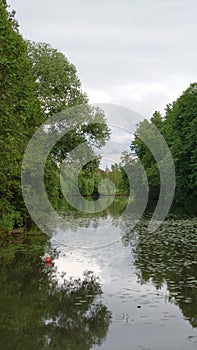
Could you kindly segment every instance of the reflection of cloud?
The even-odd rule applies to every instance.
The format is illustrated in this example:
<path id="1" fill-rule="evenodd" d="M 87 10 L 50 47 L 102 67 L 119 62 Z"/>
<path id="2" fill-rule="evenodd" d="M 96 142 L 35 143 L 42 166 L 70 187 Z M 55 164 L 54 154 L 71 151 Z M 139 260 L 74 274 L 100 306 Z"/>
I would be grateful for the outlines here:
<path id="1" fill-rule="evenodd" d="M 85 256 L 84 255 L 83 253 L 72 251 L 72 253 L 68 252 L 65 253 L 65 256 L 61 256 L 57 259 L 55 260 L 55 264 L 58 273 L 66 272 L 66 278 L 74 277 L 75 278 L 82 278 L 84 270 L 85 271 L 94 271 L 95 275 L 97 275 L 101 273 L 101 269 L 99 265 L 91 259 Z"/>
<path id="2" fill-rule="evenodd" d="M 121 262 L 118 267 L 120 274 L 124 274 L 125 265 L 128 261 L 128 257 L 130 254 L 130 248 L 123 247 L 121 241 L 119 240 L 115 242 L 102 248 L 102 247 L 95 251 L 94 249 L 80 250 L 80 246 L 74 250 L 69 249 L 64 246 L 59 246 L 58 250 L 61 252 L 59 257 L 54 261 L 58 275 L 61 276 L 61 273 L 66 273 L 66 278 L 74 277 L 75 278 L 81 278 L 84 271 L 94 271 L 95 276 L 99 276 L 101 283 L 110 283 L 112 276 L 109 275 L 116 267 L 118 258 Z M 101 232 L 99 228 L 96 233 L 95 240 L 97 240 Z M 81 234 L 84 235 L 83 228 Z M 115 247 L 119 249 L 114 251 Z M 60 282 L 61 283 L 60 277 L 58 277 Z M 136 277 L 133 278 L 136 280 Z M 113 229 L 115 228 L 113 225 Z"/>

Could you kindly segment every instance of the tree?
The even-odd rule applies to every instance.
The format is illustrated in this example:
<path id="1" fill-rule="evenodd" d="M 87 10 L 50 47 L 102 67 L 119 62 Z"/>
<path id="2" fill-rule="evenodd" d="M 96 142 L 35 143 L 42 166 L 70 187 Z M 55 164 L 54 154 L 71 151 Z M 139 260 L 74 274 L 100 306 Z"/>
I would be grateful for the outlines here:
<path id="1" fill-rule="evenodd" d="M 151 128 L 151 122 L 145 119 L 144 121 L 140 122 L 137 129 L 135 133 L 135 138 L 131 145 L 131 150 L 134 151 L 140 161 L 144 167 L 148 179 L 149 185 L 149 199 L 154 200 L 158 199 L 159 194 L 160 180 L 158 167 L 155 159 L 153 155 L 147 145 L 142 141 L 141 136 L 141 135 L 145 134 L 147 138 L 154 140 L 154 132 Z M 135 163 L 134 161 L 134 166 L 136 169 L 138 165 L 138 161 L 137 160 Z M 155 113 L 152 119 L 152 123 L 155 122 L 154 116 L 156 116 L 156 114 Z M 159 147 L 159 145 L 155 145 L 155 149 Z M 142 187 L 144 184 L 144 182 L 142 178 Z"/>
<path id="2" fill-rule="evenodd" d="M 28 41 L 28 53 L 33 63 L 33 71 L 37 85 L 37 93 L 43 109 L 44 113 L 48 115 L 52 115 L 61 111 L 70 106 L 79 105 L 87 102 L 87 95 L 81 91 L 81 83 L 77 75 L 75 66 L 68 61 L 64 54 L 60 52 L 46 43 L 37 43 Z"/>
<path id="3" fill-rule="evenodd" d="M 194 203 L 197 197 L 197 135 L 197 83 L 193 83 L 178 99 L 171 104 L 167 104 L 165 117 L 163 119 L 159 112 L 155 112 L 149 123 L 146 119 L 141 123 L 140 123 L 135 134 L 135 138 L 131 145 L 131 149 L 135 152 L 145 168 L 149 182 L 150 194 L 150 199 L 158 199 L 160 183 L 158 168 L 153 156 L 148 148 L 141 139 L 140 136 L 145 128 L 148 136 L 149 125 L 154 124 L 163 136 L 167 143 L 173 157 L 176 173 L 176 185 L 175 202 L 184 206 L 188 201 L 191 211 L 191 204 Z M 155 148 L 159 149 L 159 144 Z M 195 212 L 197 209 L 193 207 Z M 149 136 L 151 138 L 151 132 Z"/>
<path id="4" fill-rule="evenodd" d="M 197 138 L 197 83 L 193 83 L 175 102 L 167 106 L 165 119 L 163 124 L 163 133 L 168 143 L 174 159 L 176 170 L 176 196 L 178 201 L 182 201 L 186 198 L 193 197 L 193 198 L 197 197 L 197 150 L 196 152 Z"/>
<path id="5" fill-rule="evenodd" d="M 14 18 L 14 12 L 10 13 L 7 9 L 6 1 L 0 0 L 0 26 L 1 30 L 0 37 L 0 91 L 1 95 L 0 104 L 0 151 L 1 155 L 0 160 L 0 177 L 1 181 L 0 186 L 0 223 L 1 229 L 6 228 L 12 228 L 14 224 L 18 224 L 22 220 L 21 215 L 25 215 L 26 211 L 24 205 L 22 197 L 20 181 L 21 164 L 23 155 L 29 138 L 34 131 L 36 126 L 39 125 L 41 118 L 40 104 L 35 94 L 35 89 L 34 78 L 32 72 L 32 64 L 27 53 L 27 45 L 21 36 L 18 31 L 18 25 Z"/>
<path id="6" fill-rule="evenodd" d="M 54 135 L 56 126 L 60 130 L 69 128 L 69 130 L 56 144 L 51 151 L 48 161 L 50 165 L 53 163 L 57 171 L 56 164 L 61 165 L 72 150 L 77 148 L 81 144 L 85 142 L 88 144 L 89 150 L 92 154 L 93 159 L 95 155 L 92 147 L 101 147 L 109 137 L 109 130 L 106 124 L 103 112 L 97 108 L 93 108 L 87 105 L 88 100 L 86 94 L 82 92 L 80 80 L 77 76 L 75 66 L 69 62 L 65 56 L 56 49 L 45 43 L 28 42 L 29 57 L 32 59 L 33 71 L 37 87 L 37 95 L 41 104 L 45 119 L 49 117 L 57 114 L 57 123 L 55 127 L 49 127 L 49 132 Z M 93 178 L 95 173 L 95 169 L 99 167 L 99 162 L 91 161 L 88 166 L 83 166 L 83 171 L 79 178 L 79 187 L 83 195 L 90 195 L 94 190 L 94 182 Z M 58 113 L 64 113 L 65 110 L 65 120 L 59 124 L 58 120 Z M 72 194 L 74 191 L 72 184 L 72 174 L 68 182 L 69 190 Z M 48 171 L 48 179 L 50 183 L 53 181 L 50 178 L 51 171 Z M 50 192 L 57 186 L 50 186 L 49 196 L 51 196 Z M 98 118 L 98 123 L 95 123 L 95 118 Z M 80 108 L 72 108 L 78 106 Z"/>
<path id="7" fill-rule="evenodd" d="M 17 23 L 14 18 L 14 12 L 8 12 L 6 1 L 0 0 L 0 88 L 1 92 L 0 109 L 0 150 L 1 154 L 0 163 L 0 230 L 10 230 L 14 227 L 22 226 L 31 221 L 24 204 L 21 188 L 21 166 L 25 150 L 37 127 L 41 125 L 52 115 L 74 105 L 86 105 L 87 114 L 83 113 L 83 118 L 77 121 L 70 115 L 69 124 L 70 131 L 58 141 L 51 151 L 46 163 L 46 187 L 54 202 L 57 194 L 61 195 L 58 180 L 59 170 L 58 166 L 72 149 L 87 141 L 93 155 L 93 145 L 101 146 L 109 135 L 109 131 L 105 123 L 103 112 L 94 111 L 101 123 L 91 122 L 93 113 L 91 108 L 87 106 L 87 97 L 81 90 L 81 83 L 77 76 L 75 67 L 67 61 L 64 55 L 47 44 L 25 42 L 19 32 Z M 48 133 L 53 133 L 49 126 Z"/>

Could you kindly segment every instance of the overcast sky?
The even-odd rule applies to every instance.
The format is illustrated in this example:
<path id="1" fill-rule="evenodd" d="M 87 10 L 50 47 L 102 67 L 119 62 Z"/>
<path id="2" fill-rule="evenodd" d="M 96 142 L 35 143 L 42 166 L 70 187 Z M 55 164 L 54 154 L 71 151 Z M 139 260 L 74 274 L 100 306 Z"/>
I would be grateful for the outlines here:
<path id="1" fill-rule="evenodd" d="M 20 26 L 20 30 L 24 37 L 36 41 L 47 42 L 62 51 L 76 67 L 84 90 L 89 94 L 90 102 L 104 102 L 117 103 L 123 106 L 131 108 L 144 116 L 149 117 L 155 109 L 163 110 L 166 104 L 173 101 L 188 87 L 190 82 L 197 81 L 197 0 L 79 0 L 36 0 L 32 1 L 22 0 L 8 0 L 9 5 L 17 11 L 17 16 Z"/>

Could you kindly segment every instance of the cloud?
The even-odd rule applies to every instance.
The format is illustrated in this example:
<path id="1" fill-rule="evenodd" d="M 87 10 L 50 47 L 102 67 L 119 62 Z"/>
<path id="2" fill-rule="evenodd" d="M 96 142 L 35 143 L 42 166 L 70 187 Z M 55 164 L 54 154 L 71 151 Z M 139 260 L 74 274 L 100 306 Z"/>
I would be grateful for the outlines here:
<path id="1" fill-rule="evenodd" d="M 139 121 L 143 119 L 143 117 L 139 115 L 135 112 L 129 109 L 119 106 L 111 104 L 100 104 L 99 106 L 104 110 L 106 117 L 108 125 L 111 131 L 111 135 L 110 139 L 105 146 L 95 152 L 102 156 L 101 168 L 105 169 L 106 166 L 111 167 L 111 164 L 119 163 L 122 153 L 126 151 L 129 152 L 131 143 L 134 137 L 134 133 L 136 129 L 136 125 Z"/>
<path id="2" fill-rule="evenodd" d="M 197 52 L 196 48 L 197 24 L 196 18 L 197 6 L 196 0 L 141 0 L 137 1 L 127 0 L 117 1 L 93 0 L 75 0 L 71 2 L 67 0 L 58 0 L 54 2 L 47 0 L 28 2 L 24 0 L 9 0 L 10 4 L 17 10 L 17 14 L 23 35 L 31 40 L 48 42 L 60 49 L 77 68 L 84 89 L 89 93 L 91 101 L 117 103 L 130 107 L 146 116 L 156 109 L 163 109 L 165 104 L 178 97 L 180 93 L 188 87 L 189 83 L 197 80 L 196 72 Z"/>
<path id="3" fill-rule="evenodd" d="M 89 102 L 94 104 L 95 103 L 111 103 L 113 101 L 113 97 L 108 93 L 100 90 L 92 89 L 94 90 L 88 89 L 86 89 L 87 95 L 88 93 L 89 101 Z"/>

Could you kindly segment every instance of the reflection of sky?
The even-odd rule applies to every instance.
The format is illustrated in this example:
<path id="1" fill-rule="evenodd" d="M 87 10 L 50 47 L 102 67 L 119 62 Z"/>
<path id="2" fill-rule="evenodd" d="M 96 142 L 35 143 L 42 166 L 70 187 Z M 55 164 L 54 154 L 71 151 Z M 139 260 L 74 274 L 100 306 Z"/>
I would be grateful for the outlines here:
<path id="1" fill-rule="evenodd" d="M 168 292 L 165 283 L 158 291 L 151 282 L 140 286 L 137 278 L 130 247 L 124 247 L 121 241 L 116 242 L 103 248 L 95 249 L 82 249 L 74 250 L 60 246 L 61 253 L 59 258 L 55 263 L 59 272 L 66 272 L 67 277 L 73 276 L 77 278 L 82 276 L 84 270 L 90 270 L 94 271 L 96 276 L 99 276 L 102 289 L 104 293 L 101 297 L 102 301 L 112 313 L 113 319 L 107 338 L 102 345 L 102 349 L 109 350 L 120 350 L 143 349 L 160 350 L 169 349 L 178 350 L 183 349 L 192 350 L 195 348 L 193 343 L 188 341 L 188 336 L 195 335 L 195 331 L 191 329 L 189 322 L 183 319 L 181 312 L 175 304 L 168 302 Z M 100 347 L 95 347 L 96 350 L 100 350 Z"/>
<path id="2" fill-rule="evenodd" d="M 82 278 L 83 276 L 83 272 L 87 270 L 93 270 L 97 276 L 98 275 L 102 272 L 101 271 L 100 266 L 94 261 L 89 259 L 89 258 L 84 256 L 83 253 L 74 251 L 66 251 L 65 253 L 61 254 L 60 255 L 60 256 L 55 262 L 57 268 L 57 272 L 62 273 L 62 272 L 66 272 L 66 277 Z M 61 247 L 61 249 L 66 249 L 62 247 Z"/>
<path id="3" fill-rule="evenodd" d="M 52 243 L 58 246 L 67 247 L 75 250 L 80 248 L 84 251 L 86 250 L 93 249 L 93 250 L 111 245 L 112 243 L 117 241 L 121 239 L 122 233 L 120 229 L 116 224 L 112 222 L 112 218 L 108 217 L 109 218 L 100 218 L 94 222 L 84 218 L 80 221 L 79 219 L 75 218 L 73 221 L 67 222 L 67 228 L 65 231 L 65 225 L 63 229 L 59 229 L 53 237 L 52 239 Z"/>
<path id="4" fill-rule="evenodd" d="M 100 347 L 93 347 L 97 350 L 118 350 L 122 349 L 127 350 L 186 350 L 194 350 L 196 345 L 197 336 L 196 331 L 182 313 L 178 299 L 174 290 L 176 286 L 176 276 L 171 278 L 170 271 L 168 275 L 168 286 L 164 279 L 160 288 L 156 288 L 151 278 L 145 283 L 140 280 L 140 270 L 136 269 L 135 262 L 136 249 L 139 237 L 136 231 L 131 229 L 132 219 L 130 216 L 125 216 L 115 220 L 109 214 L 106 219 L 102 217 L 97 222 L 98 225 L 96 229 L 93 224 L 94 219 L 90 220 L 86 223 L 86 218 L 81 217 L 68 219 L 69 223 L 74 225 L 74 230 L 71 226 L 67 231 L 59 231 L 57 236 L 53 237 L 53 244 L 60 252 L 60 258 L 55 260 L 55 265 L 59 273 L 66 272 L 67 279 L 72 276 L 75 278 L 82 277 L 84 270 L 93 271 L 96 277 L 100 277 L 100 282 L 103 293 L 94 300 L 94 303 L 101 301 L 112 314 L 112 321 L 106 338 Z M 86 237 L 95 244 L 86 249 L 81 245 L 86 241 Z M 145 267 L 148 262 L 145 258 L 145 262 L 142 268 L 144 274 L 149 271 L 149 266 Z M 107 241 L 110 237 L 109 244 L 101 246 L 103 240 Z M 129 231 L 129 241 L 128 243 L 125 236 Z M 162 272 L 165 267 L 162 262 Z M 151 260 L 149 265 L 154 267 Z M 189 311 L 192 304 L 188 304 Z M 165 268 L 168 272 L 168 263 Z M 111 242 L 113 235 L 115 239 Z M 80 246 L 79 239 L 82 243 Z"/>

